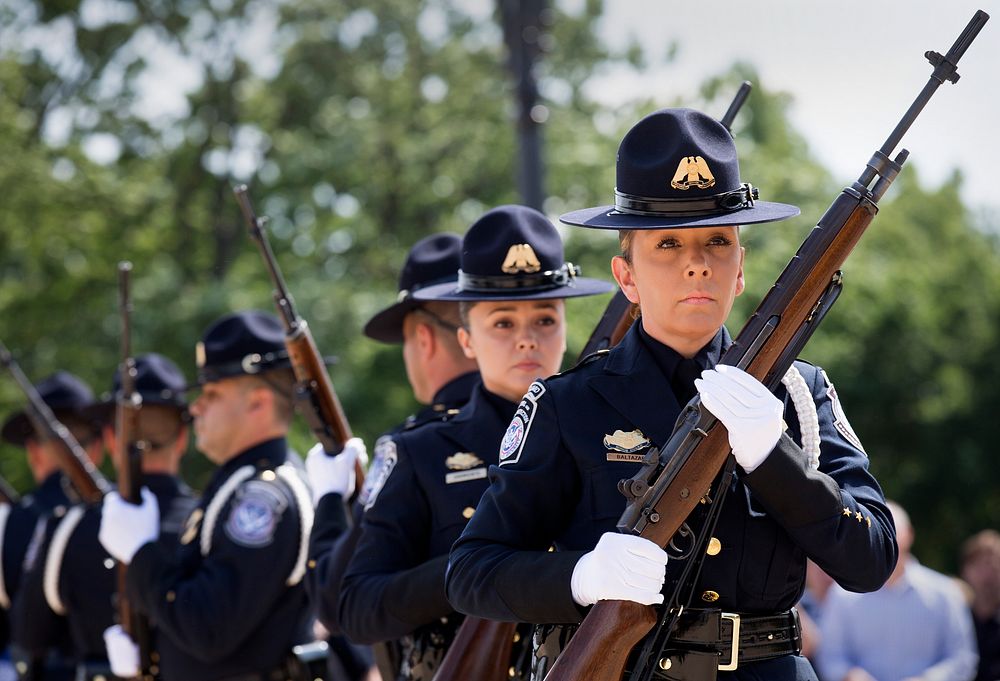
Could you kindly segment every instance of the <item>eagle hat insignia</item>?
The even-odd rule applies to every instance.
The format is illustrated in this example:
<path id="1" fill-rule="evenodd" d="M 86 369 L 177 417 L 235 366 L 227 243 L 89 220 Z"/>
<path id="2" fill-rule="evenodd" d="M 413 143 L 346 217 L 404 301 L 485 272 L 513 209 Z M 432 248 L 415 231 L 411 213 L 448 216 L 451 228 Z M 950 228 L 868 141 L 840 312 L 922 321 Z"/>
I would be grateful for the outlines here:
<path id="1" fill-rule="evenodd" d="M 626 433 L 621 430 L 617 430 L 612 434 L 606 434 L 603 441 L 604 446 L 610 450 L 625 453 L 631 453 L 636 452 L 649 446 L 651 441 L 638 429 Z"/>
<path id="2" fill-rule="evenodd" d="M 510 247 L 502 264 L 501 271 L 507 274 L 527 273 L 529 274 L 537 272 L 541 270 L 541 264 L 531 245 L 526 243 L 515 244 Z"/>
<path id="3" fill-rule="evenodd" d="M 483 466 L 485 462 L 473 453 L 469 452 L 457 452 L 445 460 L 446 467 L 451 470 L 467 470 L 477 466 Z"/>
<path id="4" fill-rule="evenodd" d="M 700 189 L 706 189 L 715 185 L 715 179 L 705 159 L 700 156 L 685 156 L 680 161 L 670 184 L 675 189 L 685 191 L 693 187 Z"/>

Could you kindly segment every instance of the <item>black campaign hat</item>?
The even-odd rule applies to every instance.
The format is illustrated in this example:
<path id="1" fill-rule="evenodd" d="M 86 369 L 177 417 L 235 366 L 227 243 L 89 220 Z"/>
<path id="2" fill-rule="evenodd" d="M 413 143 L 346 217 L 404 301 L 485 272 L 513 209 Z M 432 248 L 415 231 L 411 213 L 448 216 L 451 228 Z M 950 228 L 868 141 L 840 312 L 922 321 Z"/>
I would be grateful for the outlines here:
<path id="1" fill-rule="evenodd" d="M 252 310 L 234 313 L 220 318 L 207 329 L 196 347 L 197 381 L 199 385 L 235 376 L 255 375 L 268 371 L 291 367 L 284 341 L 285 334 L 283 325 L 273 314 Z"/>
<path id="2" fill-rule="evenodd" d="M 798 215 L 800 209 L 791 205 L 757 200 L 759 191 L 748 183 L 741 183 L 736 148 L 732 136 L 724 126 L 712 118 L 693 109 L 662 109 L 643 118 L 628 131 L 619 146 L 616 169 L 615 205 L 590 208 L 564 214 L 559 219 L 566 224 L 599 229 L 657 229 L 751 224 L 778 221 Z"/>
<path id="3" fill-rule="evenodd" d="M 57 419 L 74 418 L 86 421 L 90 420 L 87 410 L 94 402 L 94 395 L 90 387 L 80 378 L 68 372 L 59 371 L 35 385 L 36 390 L 43 401 L 52 411 Z M 23 446 L 28 438 L 33 435 L 34 430 L 26 411 L 22 410 L 9 416 L 0 430 L 0 436 L 5 441 L 14 445 Z"/>
<path id="4" fill-rule="evenodd" d="M 563 244 L 556 228 L 543 214 L 531 208 L 517 205 L 503 205 L 488 211 L 469 228 L 462 242 L 461 265 L 457 282 L 426 287 L 416 292 L 415 297 L 419 300 L 464 301 L 550 299 L 594 295 L 611 291 L 615 287 L 603 281 L 579 277 L 580 268 L 564 260 Z"/>
<path id="5" fill-rule="evenodd" d="M 187 406 L 184 396 L 187 386 L 185 378 L 176 364 L 164 356 L 155 352 L 135 357 L 136 376 L 135 381 L 135 389 L 141 398 L 142 405 L 155 405 L 172 407 L 185 414 Z M 104 422 L 111 421 L 121 390 L 121 374 L 119 366 L 115 372 L 111 393 L 102 397 L 101 401 L 89 408 L 87 412 Z"/>
<path id="6" fill-rule="evenodd" d="M 366 323 L 363 333 L 370 338 L 387 343 L 403 343 L 403 320 L 407 314 L 421 305 L 421 301 L 414 299 L 415 292 L 428 286 L 456 281 L 460 264 L 462 237 L 452 233 L 440 233 L 425 238 L 417 242 L 410 250 L 399 278 L 397 302 L 380 311 Z"/>

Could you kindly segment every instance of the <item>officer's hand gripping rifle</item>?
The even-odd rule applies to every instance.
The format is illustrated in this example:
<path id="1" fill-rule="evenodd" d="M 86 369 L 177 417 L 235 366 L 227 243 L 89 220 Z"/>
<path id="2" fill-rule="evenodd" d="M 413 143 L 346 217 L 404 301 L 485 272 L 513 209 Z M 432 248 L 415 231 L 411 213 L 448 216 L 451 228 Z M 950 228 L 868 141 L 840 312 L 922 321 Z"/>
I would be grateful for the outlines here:
<path id="1" fill-rule="evenodd" d="M 117 487 L 120 495 L 125 501 L 136 505 L 141 504 L 142 470 L 142 457 L 148 446 L 146 441 L 139 438 L 139 416 L 142 405 L 142 399 L 135 386 L 137 373 L 135 360 L 131 353 L 131 317 L 130 277 L 132 266 L 131 262 L 123 261 L 118 264 L 119 310 L 121 322 L 120 354 L 122 360 L 119 366 L 120 392 L 115 396 L 116 406 L 116 441 L 119 452 Z M 134 678 L 144 681 L 151 681 L 155 678 L 154 667 L 151 657 L 151 644 L 148 618 L 133 608 L 127 596 L 127 564 L 118 562 L 118 575 L 117 607 L 121 626 L 136 644 L 139 650 L 139 674 Z"/>
<path id="2" fill-rule="evenodd" d="M 958 82 L 957 63 L 989 18 L 986 13 L 979 10 L 945 56 L 932 51 L 924 53 L 934 68 L 930 79 L 881 148 L 873 155 L 858 180 L 839 195 L 814 228 L 722 358 L 721 363 L 740 367 L 774 390 L 842 287 L 840 268 L 876 214 L 878 202 L 900 170 L 909 152 L 904 149 L 892 160 L 890 155 L 938 86 L 945 81 Z M 660 546 L 666 546 L 710 487 L 731 453 L 725 428 L 708 411 L 702 409 L 697 395 L 687 406 L 663 450 L 633 478 L 622 483 L 630 500 L 618 524 L 618 530 L 646 537 Z M 545 681 L 616 681 L 621 680 L 630 651 L 659 622 L 669 630 L 680 610 L 669 610 L 660 622 L 655 608 L 628 601 L 600 601 L 592 608 L 548 675 Z M 639 660 L 631 678 L 646 681 L 657 659 Z"/>
<path id="3" fill-rule="evenodd" d="M 633 305 L 627 298 L 620 288 L 613 296 L 590 336 L 580 355 L 580 359 L 594 352 L 612 347 L 618 344 L 630 328 L 634 320 Z M 730 132 L 733 121 L 753 88 L 749 81 L 744 81 L 741 85 L 729 107 L 720 121 Z"/>
<path id="4" fill-rule="evenodd" d="M 95 503 L 101 500 L 104 494 L 111 490 L 111 485 L 94 465 L 83 448 L 66 426 L 59 421 L 31 383 L 27 378 L 4 344 L 0 341 L 0 364 L 7 368 L 29 402 L 25 411 L 38 437 L 58 444 L 53 448 L 59 468 L 69 480 L 73 491 L 84 503 Z"/>
<path id="5" fill-rule="evenodd" d="M 462 681 L 466 679 L 476 679 L 480 681 L 505 681 L 508 677 L 508 668 L 513 639 L 516 632 L 516 623 L 494 621 L 470 616 L 465 618 L 434 677 L 434 681 Z M 578 362 L 593 353 L 617 345 L 628 331 L 634 321 L 633 305 L 619 288 L 611 299 L 578 357 Z M 729 130 L 737 114 L 751 91 L 752 84 L 744 80 L 720 122 Z"/>
<path id="6" fill-rule="evenodd" d="M 297 314 L 263 227 L 263 222 L 255 213 L 245 185 L 239 185 L 233 189 L 246 222 L 250 235 L 257 245 L 267 267 L 274 286 L 274 299 L 285 330 L 285 343 L 297 382 L 295 399 L 300 412 L 317 440 L 330 455 L 337 455 L 353 434 L 306 321 Z M 360 491 L 364 480 L 364 471 L 360 462 L 355 462 L 356 489 Z"/>

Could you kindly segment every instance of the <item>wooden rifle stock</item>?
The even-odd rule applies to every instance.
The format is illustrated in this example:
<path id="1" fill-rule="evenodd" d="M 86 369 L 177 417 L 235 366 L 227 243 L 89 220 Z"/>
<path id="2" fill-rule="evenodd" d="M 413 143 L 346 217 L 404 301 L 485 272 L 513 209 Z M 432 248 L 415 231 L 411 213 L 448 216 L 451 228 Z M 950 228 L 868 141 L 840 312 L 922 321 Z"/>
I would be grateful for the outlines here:
<path id="1" fill-rule="evenodd" d="M 516 631 L 516 623 L 496 621 L 466 616 L 434 677 L 434 681 L 457 681 L 461 680 L 492 681 L 505 681 L 509 678 L 508 673 L 513 641 Z"/>
<path id="2" fill-rule="evenodd" d="M 27 378 L 4 344 L 0 341 L 0 361 L 9 371 L 28 401 L 26 412 L 38 437 L 58 443 L 53 449 L 59 468 L 68 479 L 75 494 L 85 503 L 95 503 L 101 500 L 104 494 L 111 490 L 111 485 L 97 469 L 85 451 L 67 427 L 58 420 Z"/>
<path id="3" fill-rule="evenodd" d="M 116 396 L 116 444 L 120 453 L 117 472 L 118 478 L 117 485 L 119 494 L 125 501 L 137 505 L 141 504 L 142 471 L 142 459 L 148 443 L 139 438 L 139 420 L 142 400 L 135 386 L 137 372 L 135 360 L 131 353 L 131 330 L 130 317 L 132 308 L 129 283 L 132 266 L 130 262 L 123 261 L 118 264 L 119 306 L 121 321 L 121 363 L 119 367 L 120 391 Z M 139 650 L 140 672 L 135 678 L 144 681 L 152 681 L 154 677 L 151 655 L 151 643 L 148 619 L 133 608 L 127 596 L 127 564 L 119 562 L 117 566 L 117 607 L 120 625 L 136 644 Z"/>
<path id="4" fill-rule="evenodd" d="M 945 57 L 929 51 L 926 56 L 935 68 L 931 78 L 881 148 L 873 156 L 856 183 L 842 191 L 796 253 L 720 361 L 740 367 L 774 390 L 840 289 L 842 265 L 878 212 L 877 203 L 898 173 L 909 152 L 904 149 L 892 160 L 888 157 L 942 81 L 957 81 L 956 64 L 989 17 L 979 10 Z M 706 493 L 731 452 L 725 428 L 706 410 L 702 409 L 697 396 L 688 405 L 656 462 L 649 464 L 623 485 L 630 500 L 618 524 L 619 531 L 640 535 L 664 547 Z M 619 681 L 624 675 L 625 661 L 631 650 L 659 621 L 655 607 L 617 601 L 602 601 L 594 606 L 547 676 L 545 681 Z M 627 638 L 617 639 L 619 628 L 628 623 L 630 618 L 644 623 L 626 629 Z M 649 669 L 656 660 L 642 660 L 643 669 Z M 634 676 L 643 681 L 650 676 L 640 670 Z M 645 615 L 636 615 L 635 610 L 646 610 Z"/>
<path id="5" fill-rule="evenodd" d="M 263 221 L 255 213 L 245 185 L 234 187 L 234 192 L 252 238 L 255 242 L 268 269 L 274 286 L 274 298 L 281 319 L 285 327 L 285 343 L 296 379 L 296 403 L 315 437 L 332 456 L 338 454 L 353 434 L 318 349 L 306 321 L 297 314 L 263 226 Z M 355 463 L 356 489 L 360 491 L 366 475 L 360 461 Z"/>

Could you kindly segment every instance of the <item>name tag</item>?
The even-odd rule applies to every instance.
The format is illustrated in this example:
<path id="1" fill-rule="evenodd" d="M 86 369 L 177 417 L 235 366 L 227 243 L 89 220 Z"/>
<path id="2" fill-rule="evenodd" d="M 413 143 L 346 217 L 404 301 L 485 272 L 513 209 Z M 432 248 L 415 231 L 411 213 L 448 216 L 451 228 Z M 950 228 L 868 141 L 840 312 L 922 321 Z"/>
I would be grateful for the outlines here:
<path id="1" fill-rule="evenodd" d="M 487 478 L 487 468 L 482 467 L 474 469 L 461 471 L 457 471 L 446 474 L 445 480 L 447 484 L 449 484 Z"/>
<path id="2" fill-rule="evenodd" d="M 644 458 L 644 453 L 628 453 L 609 451 L 607 453 L 607 461 L 632 462 L 642 462 Z"/>

